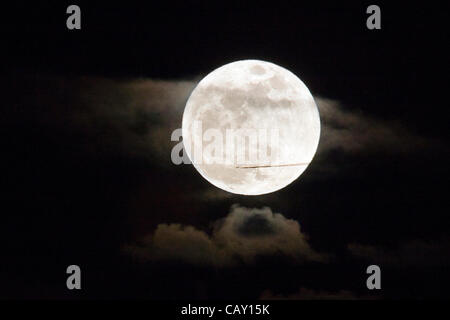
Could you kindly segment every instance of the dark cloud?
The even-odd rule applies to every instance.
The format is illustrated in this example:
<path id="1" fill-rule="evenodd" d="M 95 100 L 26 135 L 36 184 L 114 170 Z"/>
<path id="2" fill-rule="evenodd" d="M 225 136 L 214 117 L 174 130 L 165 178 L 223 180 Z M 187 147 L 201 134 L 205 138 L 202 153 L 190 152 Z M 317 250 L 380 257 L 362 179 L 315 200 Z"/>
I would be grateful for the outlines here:
<path id="1" fill-rule="evenodd" d="M 249 237 L 256 236 L 272 235 L 276 233 L 276 230 L 266 217 L 259 214 L 248 217 L 237 229 L 237 232 L 241 235 Z"/>
<path id="2" fill-rule="evenodd" d="M 185 104 L 197 81 L 160 80 L 152 79 L 130 79 L 114 80 L 105 78 L 87 77 L 66 78 L 36 75 L 15 79 L 27 89 L 22 95 L 9 99 L 18 107 L 9 109 L 3 120 L 16 116 L 21 125 L 13 121 L 5 123 L 15 130 L 37 127 L 41 130 L 46 130 L 50 140 L 56 139 L 58 148 L 50 147 L 51 152 L 69 150 L 70 154 L 64 159 L 73 159 L 72 152 L 80 157 L 117 154 L 122 157 L 138 158 L 147 170 L 155 165 L 163 168 L 152 173 L 163 175 L 170 174 L 177 175 L 181 172 L 191 175 L 196 171 L 173 165 L 170 158 L 172 147 L 177 143 L 170 140 L 171 132 L 180 127 Z M 378 153 L 415 152 L 436 142 L 416 135 L 404 127 L 349 110 L 339 101 L 316 97 L 322 121 L 322 133 L 317 156 L 312 165 L 317 162 L 319 167 L 332 167 L 331 154 L 335 151 L 348 155 Z M 231 228 L 225 223 L 221 228 L 215 227 L 212 236 L 205 233 L 207 241 L 212 242 L 213 253 L 204 256 L 217 256 L 216 244 L 225 231 L 230 240 L 245 239 L 246 246 L 237 247 L 232 241 L 227 247 L 232 247 L 245 258 L 252 254 L 242 252 L 248 245 L 251 250 L 271 251 L 265 241 L 265 248 L 255 248 L 254 244 L 250 245 L 252 238 L 276 239 L 277 214 L 268 219 L 264 214 L 258 216 L 242 213 L 243 220 L 230 214 L 225 222 L 232 219 L 238 221 L 239 229 Z M 197 183 L 195 187 L 197 192 L 180 194 L 178 199 L 189 198 L 189 205 L 196 201 L 224 202 L 233 203 L 236 196 L 206 184 Z M 202 231 L 169 224 L 161 224 L 154 234 L 194 235 L 199 237 Z M 159 188 L 152 187 L 147 191 L 149 195 L 168 193 L 167 188 L 172 188 L 173 183 L 167 179 L 167 183 Z M 285 199 L 281 193 L 260 197 L 265 204 Z M 295 231 L 295 225 L 288 234 L 296 239 L 304 235 L 299 231 Z M 289 242 L 282 245 L 284 252 L 295 251 Z M 330 175 L 322 174 L 321 178 L 325 179 Z M 285 226 L 291 220 L 284 218 Z M 285 203 L 292 203 L 293 199 L 289 198 Z M 171 218 L 175 215 L 171 206 Z M 191 181 L 183 180 L 186 185 Z M 66 136 L 73 139 L 66 141 Z M 150 196 L 145 195 L 146 202 Z M 315 174 L 311 171 L 304 174 Z M 345 161 L 352 162 L 347 157 Z"/>
<path id="3" fill-rule="evenodd" d="M 393 248 L 389 248 L 381 246 L 371 245 L 366 245 L 354 243 L 348 245 L 349 252 L 353 255 L 374 264 L 385 265 L 396 267 L 433 267 L 450 266 L 450 258 L 448 254 L 450 251 L 450 239 L 444 236 L 440 238 L 432 240 L 413 240 L 403 241 Z"/>
<path id="4" fill-rule="evenodd" d="M 31 226 L 45 223 L 49 228 L 44 236 L 37 230 L 25 230 L 34 245 L 33 252 L 47 253 L 53 247 L 55 237 L 67 248 L 67 256 L 72 260 L 75 251 L 81 258 L 102 237 L 98 252 L 114 252 L 120 246 L 127 255 L 146 261 L 179 261 L 191 265 L 229 267 L 244 264 L 258 265 L 259 257 L 286 257 L 305 268 L 311 262 L 327 263 L 330 257 L 313 249 L 297 220 L 301 220 L 314 240 L 314 247 L 327 251 L 334 246 L 340 248 L 351 241 L 369 241 L 380 229 L 384 237 L 396 236 L 406 211 L 410 220 L 417 209 L 410 204 L 439 205 L 431 201 L 433 194 L 427 198 L 411 197 L 415 176 L 401 184 L 402 179 L 384 179 L 375 187 L 360 188 L 331 181 L 331 174 L 347 175 L 341 167 L 334 165 L 335 172 L 319 175 L 313 169 L 304 175 L 327 180 L 325 185 L 307 179 L 280 192 L 253 198 L 236 196 L 214 187 L 206 182 L 190 166 L 176 166 L 171 163 L 170 152 L 176 143 L 170 140 L 171 132 L 180 127 L 185 102 L 197 81 L 169 81 L 145 79 L 65 78 L 36 76 L 17 83 L 24 84 L 23 94 L 7 99 L 11 106 L 0 121 L 4 124 L 5 139 L 15 144 L 10 150 L 18 150 L 16 133 L 28 132 L 23 138 L 25 149 L 30 151 L 12 160 L 20 173 L 28 169 L 29 192 L 40 202 L 23 201 L 24 184 L 12 170 L 8 170 L 9 180 L 17 184 L 17 197 L 10 198 L 14 205 L 29 203 L 27 217 L 16 216 L 18 221 L 29 221 Z M 352 170 L 360 155 L 380 155 L 389 164 L 391 154 L 412 154 L 432 146 L 435 142 L 415 134 L 402 126 L 352 111 L 338 101 L 316 97 L 322 121 L 322 135 L 317 155 L 311 166 L 318 165 L 319 169 L 332 166 L 338 152 Z M 371 263 L 395 265 L 448 265 L 448 244 L 422 242 L 401 243 L 397 248 L 351 244 L 349 248 L 352 254 Z M 352 291 L 313 291 L 303 288 L 292 298 L 337 297 L 359 297 Z M 225 218 L 219 219 L 229 205 L 238 201 L 249 207 L 270 206 L 280 208 L 285 215 L 274 213 L 269 208 L 257 209 L 235 206 Z M 275 285 L 264 285 L 255 292 L 257 297 L 263 289 L 272 288 L 274 297 L 279 297 Z M 376 181 L 382 171 L 372 172 L 363 168 L 371 181 Z M 372 206 L 377 218 L 372 219 L 362 206 Z M 314 287 L 310 283 L 296 282 L 293 290 L 301 286 Z M 279 282 L 290 284 L 293 277 L 283 276 Z M 76 216 L 78 222 L 66 223 L 67 216 Z M 321 272 L 310 276 L 324 282 Z M 286 273 L 284 267 L 278 266 L 274 273 Z M 398 203 L 395 208 L 380 210 L 392 203 Z M 103 265 L 106 254 L 95 258 Z M 84 230 L 82 240 L 78 237 L 80 229 Z M 332 288 L 343 288 L 347 285 L 338 284 Z M 24 257 L 19 266 L 30 260 Z M 9 252 L 17 252 L 12 244 Z M 177 225 L 166 221 L 182 222 Z M 44 197 L 38 192 L 48 192 Z M 206 227 L 212 221 L 211 230 Z M 370 223 L 376 220 L 376 228 Z"/>
<path id="5" fill-rule="evenodd" d="M 178 224 L 159 224 L 154 233 L 147 236 L 138 244 L 127 245 L 123 248 L 125 252 L 139 259 L 154 261 L 167 260 L 176 260 L 198 265 L 231 266 L 241 263 L 253 263 L 258 256 L 284 255 L 293 259 L 299 263 L 308 262 L 325 262 L 329 259 L 327 255 L 318 253 L 310 247 L 306 236 L 301 232 L 299 223 L 294 220 L 288 219 L 281 214 L 272 212 L 270 208 L 259 209 L 242 207 L 238 205 L 233 205 L 230 212 L 226 217 L 215 222 L 211 235 L 192 226 L 185 226 Z"/>

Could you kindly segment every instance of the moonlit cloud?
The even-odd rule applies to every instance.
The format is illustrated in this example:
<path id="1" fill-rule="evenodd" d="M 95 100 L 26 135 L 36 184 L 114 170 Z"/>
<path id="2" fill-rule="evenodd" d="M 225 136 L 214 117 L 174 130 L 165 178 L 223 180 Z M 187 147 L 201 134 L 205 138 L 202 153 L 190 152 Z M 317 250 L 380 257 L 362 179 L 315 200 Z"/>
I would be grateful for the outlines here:
<path id="1" fill-rule="evenodd" d="M 140 260 L 155 261 L 181 261 L 190 264 L 220 266 L 231 266 L 242 263 L 247 264 L 253 263 L 259 257 L 263 256 L 284 255 L 299 263 L 310 262 L 324 262 L 328 261 L 328 256 L 317 252 L 311 248 L 305 235 L 301 232 L 299 223 L 294 220 L 288 219 L 281 214 L 272 212 L 270 208 L 259 209 L 242 207 L 238 205 L 233 205 L 230 212 L 226 217 L 215 222 L 211 235 L 192 226 L 185 226 L 178 224 L 160 224 L 153 233 L 144 238 L 140 243 L 123 246 L 124 252 Z"/>
<path id="2" fill-rule="evenodd" d="M 49 127 L 55 127 L 60 130 L 85 136 L 90 142 L 85 146 L 91 151 L 109 153 L 114 152 L 126 156 L 133 156 L 156 160 L 162 166 L 172 166 L 170 158 L 171 149 L 177 143 L 170 140 L 172 131 L 181 127 L 182 116 L 185 104 L 198 81 L 143 79 L 128 79 L 116 80 L 104 78 L 84 77 L 64 78 L 45 76 L 38 77 L 25 80 L 36 90 L 30 91 L 29 96 L 19 98 L 31 101 L 39 101 L 39 97 L 33 96 L 51 88 L 55 94 L 48 95 L 46 103 L 33 109 L 37 113 L 32 115 L 34 120 Z M 317 157 L 326 157 L 330 150 L 353 154 L 370 152 L 395 153 L 414 152 L 437 142 L 414 134 L 406 128 L 394 123 L 370 117 L 361 112 L 351 111 L 338 101 L 315 96 L 320 113 L 321 121 L 321 135 Z"/>
<path id="3" fill-rule="evenodd" d="M 84 108 L 78 125 L 82 126 L 87 130 L 91 130 L 98 134 L 107 131 L 105 139 L 100 142 L 127 155 L 149 158 L 165 159 L 159 162 L 160 165 L 171 165 L 170 154 L 173 144 L 170 139 L 172 131 L 181 126 L 181 118 L 187 98 L 196 84 L 192 81 L 170 81 L 147 79 L 140 79 L 116 81 L 105 79 L 89 79 L 83 82 L 85 88 L 82 93 L 81 103 Z"/>
<path id="4" fill-rule="evenodd" d="M 361 112 L 346 110 L 345 106 L 338 101 L 329 99 L 322 97 L 317 97 L 316 100 L 320 113 L 322 125 L 322 133 L 319 145 L 318 154 L 325 154 L 331 151 L 337 151 L 354 154 L 359 153 L 377 152 L 386 153 L 402 153 L 413 152 L 423 148 L 437 143 L 413 133 L 406 128 L 395 123 L 381 120 L 368 116 Z"/>
<path id="5" fill-rule="evenodd" d="M 171 134 L 174 130 L 180 128 L 184 108 L 190 94 L 196 85 L 197 81 L 190 81 L 139 79 L 116 81 L 105 79 L 89 79 L 83 79 L 84 87 L 81 97 L 83 108 L 78 119 L 83 120 L 79 124 L 97 136 L 107 130 L 106 136 L 111 140 L 105 139 L 98 142 L 108 147 L 119 148 L 122 153 L 142 157 L 157 158 L 161 166 L 172 165 L 170 158 L 171 149 L 177 143 L 170 140 Z M 347 108 L 341 102 L 323 97 L 315 97 L 321 117 L 321 136 L 317 153 L 317 159 L 325 159 L 331 151 L 352 155 L 365 154 L 405 154 L 419 152 L 425 148 L 431 148 L 441 143 L 414 133 L 400 124 L 383 120 Z"/>

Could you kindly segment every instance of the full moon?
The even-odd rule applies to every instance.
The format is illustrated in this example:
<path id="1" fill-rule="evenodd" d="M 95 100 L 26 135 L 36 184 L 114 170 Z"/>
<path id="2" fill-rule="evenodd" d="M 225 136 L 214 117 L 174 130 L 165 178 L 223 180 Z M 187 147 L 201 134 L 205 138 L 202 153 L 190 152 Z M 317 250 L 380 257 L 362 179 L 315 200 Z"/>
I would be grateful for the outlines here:
<path id="1" fill-rule="evenodd" d="M 307 87 L 296 75 L 284 68 L 269 62 L 257 60 L 243 60 L 227 64 L 213 71 L 200 81 L 189 97 L 184 112 L 182 122 L 182 132 L 185 151 L 195 167 L 204 178 L 215 186 L 232 193 L 247 195 L 260 195 L 280 190 L 298 178 L 305 170 L 314 157 L 320 139 L 320 117 L 315 101 Z"/>

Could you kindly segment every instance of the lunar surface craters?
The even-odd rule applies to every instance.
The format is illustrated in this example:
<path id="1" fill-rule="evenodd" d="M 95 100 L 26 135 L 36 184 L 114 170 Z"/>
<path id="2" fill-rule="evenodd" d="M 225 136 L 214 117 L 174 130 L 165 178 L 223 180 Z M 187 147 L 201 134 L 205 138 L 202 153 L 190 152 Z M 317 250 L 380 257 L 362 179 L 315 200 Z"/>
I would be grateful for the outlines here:
<path id="1" fill-rule="evenodd" d="M 202 80 L 193 91 L 187 103 L 183 118 L 183 139 L 185 146 L 190 145 L 192 149 L 187 151 L 196 168 L 204 178 L 222 189 L 239 194 L 261 194 L 275 191 L 292 182 L 306 169 L 307 165 L 312 159 L 316 150 L 320 133 L 320 121 L 318 111 L 313 98 L 308 89 L 292 72 L 271 63 L 255 60 L 245 60 L 232 63 L 216 69 Z M 221 151 L 224 159 L 231 150 L 226 148 L 227 129 L 248 129 L 260 132 L 266 132 L 266 139 L 264 145 L 260 138 L 256 143 L 256 148 L 245 150 L 247 159 L 254 159 L 246 165 L 254 168 L 237 168 L 236 163 L 207 163 L 193 158 L 193 144 L 201 142 L 204 148 L 214 141 L 203 141 L 203 133 L 211 128 L 219 131 L 222 135 L 224 147 Z M 262 144 L 267 154 L 275 155 L 266 165 L 282 165 L 273 167 L 256 167 L 261 164 L 258 157 Z M 194 132 L 193 125 L 195 121 L 202 123 L 202 133 Z M 277 132 L 278 139 L 271 141 L 271 136 L 272 132 Z"/>

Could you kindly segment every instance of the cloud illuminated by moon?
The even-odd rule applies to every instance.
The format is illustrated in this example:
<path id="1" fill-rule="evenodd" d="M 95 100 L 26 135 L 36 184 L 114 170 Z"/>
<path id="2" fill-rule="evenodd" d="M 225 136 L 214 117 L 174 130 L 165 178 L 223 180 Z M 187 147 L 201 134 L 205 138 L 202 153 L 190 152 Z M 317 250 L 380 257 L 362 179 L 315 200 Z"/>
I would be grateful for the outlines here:
<path id="1" fill-rule="evenodd" d="M 124 252 L 140 260 L 149 261 L 180 261 L 185 263 L 198 265 L 231 266 L 241 263 L 254 263 L 258 257 L 265 256 L 283 255 L 292 259 L 297 263 L 312 262 L 327 262 L 329 256 L 317 252 L 309 245 L 307 236 L 301 232 L 299 223 L 293 219 L 288 219 L 279 213 L 273 213 L 270 208 L 248 208 L 234 205 L 226 217 L 215 222 L 213 230 L 211 235 L 194 227 L 177 224 L 160 224 L 153 233 L 148 235 L 140 242 L 124 246 Z"/>

